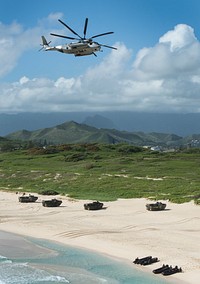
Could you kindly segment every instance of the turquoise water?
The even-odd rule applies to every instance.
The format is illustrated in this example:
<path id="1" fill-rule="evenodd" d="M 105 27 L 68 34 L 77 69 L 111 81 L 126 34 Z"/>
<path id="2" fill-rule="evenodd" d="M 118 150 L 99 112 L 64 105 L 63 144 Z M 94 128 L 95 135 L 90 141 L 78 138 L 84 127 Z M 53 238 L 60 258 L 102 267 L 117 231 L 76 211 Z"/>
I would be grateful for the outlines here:
<path id="1" fill-rule="evenodd" d="M 80 284 L 84 283 L 95 284 L 136 284 L 162 284 L 167 283 L 163 277 L 163 279 L 153 274 L 145 274 L 135 269 L 134 270 L 134 265 L 126 265 L 119 261 L 111 259 L 107 257 L 87 251 L 62 245 L 44 240 L 32 239 L 33 238 L 27 240 L 38 248 L 38 246 L 53 251 L 54 253 L 50 255 L 48 254 L 44 254 L 40 257 L 29 254 L 29 256 L 23 255 L 23 247 L 21 248 L 22 252 L 20 257 L 12 257 L 0 256 L 0 284 L 37 284 L 46 283 L 50 284 L 57 283 L 63 283 Z"/>

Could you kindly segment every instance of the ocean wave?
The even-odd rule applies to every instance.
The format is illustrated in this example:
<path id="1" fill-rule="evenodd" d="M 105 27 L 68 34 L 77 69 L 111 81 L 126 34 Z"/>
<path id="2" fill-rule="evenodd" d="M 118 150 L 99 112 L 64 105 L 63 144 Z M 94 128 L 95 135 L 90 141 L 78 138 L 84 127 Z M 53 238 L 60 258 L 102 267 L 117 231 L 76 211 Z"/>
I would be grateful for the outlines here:
<path id="1" fill-rule="evenodd" d="M 0 284 L 29 284 L 52 283 L 70 283 L 65 277 L 57 275 L 53 275 L 48 272 L 41 269 L 36 269 L 28 265 L 28 263 L 6 263 L 6 257 L 1 257 L 1 261 L 2 259 L 4 260 L 0 267 Z"/>
<path id="2" fill-rule="evenodd" d="M 58 283 L 71 283 L 64 277 L 51 275 L 49 276 L 44 277 L 40 279 L 38 279 L 36 280 L 37 284 L 39 282 L 46 283 L 47 281 L 47 283 L 51 282 L 55 283 L 53 282 Z"/>
<path id="3" fill-rule="evenodd" d="M 2 264 L 2 263 L 8 263 L 9 264 L 12 263 L 12 260 L 8 259 L 7 257 L 0 255 L 0 262 Z M 0 280 L 0 281 L 2 281 Z M 0 283 L 1 284 L 1 282 Z"/>

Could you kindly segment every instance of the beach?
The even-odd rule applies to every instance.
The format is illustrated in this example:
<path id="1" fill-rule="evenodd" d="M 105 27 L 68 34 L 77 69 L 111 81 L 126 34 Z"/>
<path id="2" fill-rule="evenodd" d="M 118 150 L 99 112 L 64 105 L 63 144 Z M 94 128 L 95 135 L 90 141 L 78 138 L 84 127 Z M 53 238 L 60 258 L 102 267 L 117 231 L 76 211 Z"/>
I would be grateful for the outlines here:
<path id="1" fill-rule="evenodd" d="M 159 267 L 163 264 L 176 265 L 182 268 L 183 273 L 178 273 L 167 277 L 168 283 L 183 283 L 198 284 L 200 277 L 200 207 L 191 202 L 182 204 L 176 204 L 164 201 L 167 205 L 166 210 L 160 211 L 147 211 L 145 205 L 151 202 L 143 198 L 139 199 L 122 199 L 112 202 L 104 202 L 104 206 L 103 210 L 93 211 L 84 210 L 84 204 L 90 200 L 76 200 L 63 196 L 55 197 L 62 200 L 62 205 L 58 207 L 52 208 L 43 207 L 41 201 L 53 198 L 51 196 L 38 196 L 38 200 L 34 203 L 20 203 L 18 200 L 19 194 L 4 191 L 0 191 L 0 230 L 25 236 L 48 240 L 76 247 L 83 248 L 106 255 L 121 260 L 125 263 L 146 272 L 152 273 L 152 270 Z M 136 257 L 141 257 L 151 255 L 159 258 L 159 262 L 145 267 L 139 266 L 132 263 Z"/>

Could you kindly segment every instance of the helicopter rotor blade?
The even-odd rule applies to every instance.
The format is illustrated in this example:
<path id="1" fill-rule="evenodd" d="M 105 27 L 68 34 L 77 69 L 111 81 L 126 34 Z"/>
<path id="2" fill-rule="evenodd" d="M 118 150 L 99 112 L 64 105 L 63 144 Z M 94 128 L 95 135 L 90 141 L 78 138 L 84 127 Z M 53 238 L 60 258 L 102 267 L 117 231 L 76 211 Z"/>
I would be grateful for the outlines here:
<path id="1" fill-rule="evenodd" d="M 88 18 L 85 19 L 84 33 L 84 39 L 86 39 L 86 35 L 88 22 Z"/>
<path id="2" fill-rule="evenodd" d="M 51 33 L 49 34 L 51 35 L 63 38 L 65 38 L 73 40 L 80 40 L 76 38 L 75 38 L 62 35 Z"/>
<path id="3" fill-rule="evenodd" d="M 79 35 L 72 29 L 66 24 L 64 22 L 59 19 L 58 20 L 58 21 L 71 31 L 71 32 L 77 36 L 81 39 L 84 39 Z"/>
<path id="4" fill-rule="evenodd" d="M 44 49 L 44 46 L 43 46 L 37 51 L 40 51 Z"/>
<path id="5" fill-rule="evenodd" d="M 100 34 L 90 37 L 93 38 L 91 39 L 98 37 L 110 34 L 113 34 L 115 32 L 108 32 Z"/>
<path id="6" fill-rule="evenodd" d="M 110 46 L 102 44 L 97 43 L 101 46 L 105 47 L 116 50 L 118 49 L 115 47 Z"/>

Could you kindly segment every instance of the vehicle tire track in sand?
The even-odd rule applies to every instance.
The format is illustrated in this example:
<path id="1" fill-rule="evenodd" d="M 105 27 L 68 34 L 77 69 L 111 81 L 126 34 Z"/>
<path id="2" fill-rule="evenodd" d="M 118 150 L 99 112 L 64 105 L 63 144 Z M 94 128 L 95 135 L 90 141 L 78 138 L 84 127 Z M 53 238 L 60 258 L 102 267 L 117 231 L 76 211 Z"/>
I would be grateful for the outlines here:
<path id="1" fill-rule="evenodd" d="M 54 236 L 61 237 L 72 238 L 76 238 L 85 236 L 89 235 L 106 234 L 119 234 L 123 232 L 120 230 L 98 230 L 100 231 L 94 230 L 75 230 L 73 231 L 68 231 L 57 234 Z"/>
<path id="2" fill-rule="evenodd" d="M 135 229 L 137 229 L 137 226 L 131 225 L 129 226 L 123 227 L 118 229 L 100 230 L 90 230 L 92 229 L 84 230 L 80 230 L 68 231 L 62 232 L 56 235 L 54 235 L 60 237 L 75 238 L 80 237 L 88 235 L 101 234 L 118 234 Z"/>

